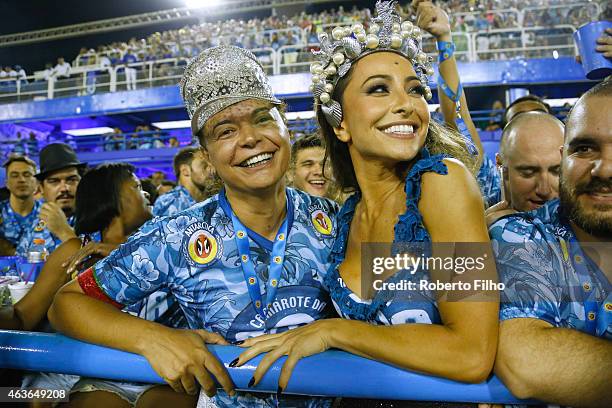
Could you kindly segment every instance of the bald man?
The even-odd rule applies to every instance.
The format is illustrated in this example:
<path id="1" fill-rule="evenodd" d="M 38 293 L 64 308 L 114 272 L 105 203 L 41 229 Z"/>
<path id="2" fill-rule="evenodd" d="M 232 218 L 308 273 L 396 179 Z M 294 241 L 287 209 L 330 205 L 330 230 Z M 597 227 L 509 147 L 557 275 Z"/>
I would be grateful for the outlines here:
<path id="1" fill-rule="evenodd" d="M 563 144 L 564 124 L 552 115 L 542 112 L 525 112 L 511 120 L 504 129 L 500 146 L 500 150 L 496 157 L 497 163 L 502 169 L 505 200 L 488 209 L 486 213 L 489 225 L 503 215 L 519 211 L 529 211 L 539 208 L 548 201 L 558 197 L 559 179 L 559 172 L 561 160 L 560 148 Z"/>

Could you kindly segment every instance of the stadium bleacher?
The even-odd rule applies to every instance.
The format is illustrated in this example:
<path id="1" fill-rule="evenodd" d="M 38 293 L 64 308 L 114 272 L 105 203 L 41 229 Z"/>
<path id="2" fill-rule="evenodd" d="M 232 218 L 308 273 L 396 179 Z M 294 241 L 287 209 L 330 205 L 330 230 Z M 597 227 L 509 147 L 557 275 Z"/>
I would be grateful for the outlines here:
<path id="1" fill-rule="evenodd" d="M 188 60 L 204 48 L 221 44 L 232 44 L 251 49 L 261 61 L 268 74 L 281 77 L 285 74 L 307 73 L 318 33 L 335 25 L 349 25 L 369 18 L 370 10 L 345 5 L 315 13 L 302 12 L 290 17 L 273 15 L 263 18 L 224 19 L 185 26 L 179 29 L 153 33 L 145 38 L 85 47 L 73 58 L 70 78 L 53 78 L 53 67 L 24 77 L 6 74 L 0 81 L 0 103 L 13 105 L 30 101 L 48 101 L 63 98 L 85 98 L 95 95 L 150 88 L 159 89 L 176 85 Z M 453 1 L 444 2 L 444 7 L 451 17 L 457 59 L 468 67 L 484 62 L 516 61 L 519 65 L 530 59 L 554 59 L 573 58 L 575 51 L 572 34 L 579 25 L 596 19 L 607 11 L 605 2 L 520 0 L 512 1 Z M 54 128 L 19 126 L 12 123 L 30 121 L 25 117 L 2 122 L 3 136 L 0 140 L 0 154 L 5 157 L 23 144 L 28 152 L 25 135 L 33 134 L 40 148 L 50 141 L 68 139 L 79 152 L 87 153 L 108 151 L 108 128 L 98 135 L 73 137 L 62 130 L 81 126 L 74 123 L 62 126 L 59 120 Z M 157 143 L 128 143 L 127 139 L 146 139 L 150 134 L 133 135 L 137 125 L 152 124 L 142 117 L 137 124 L 118 123 L 123 139 L 117 143 L 117 149 L 126 150 L 138 145 L 140 149 L 169 147 L 168 141 L 173 137 L 182 145 L 190 144 L 191 136 L 184 130 L 159 130 L 154 134 L 161 137 Z M 480 101 L 472 97 L 471 105 L 476 124 L 483 130 L 487 128 L 491 116 L 498 115 L 500 110 L 490 110 L 492 100 Z M 316 128 L 312 116 L 291 124 L 298 136 Z M 557 98 L 575 98 L 581 90 L 581 84 L 569 75 L 565 80 L 574 82 L 574 87 L 561 95 L 551 95 Z M 423 35 L 423 47 L 431 56 L 435 56 L 435 42 L 431 36 Z M 187 116 L 176 112 L 176 106 L 170 120 L 184 120 Z M 472 85 L 468 79 L 466 94 L 480 94 Z M 308 102 L 294 100 L 288 104 L 302 106 L 309 111 Z M 131 85 L 126 70 L 135 70 L 135 82 Z M 406 4 L 400 12 L 410 19 L 411 10 Z M 98 115 L 102 112 L 82 111 L 75 116 Z M 546 86 L 525 78 L 532 88 Z M 497 89 L 494 99 L 504 100 L 504 94 Z M 560 106 L 558 112 L 562 118 L 567 109 Z M 504 83 L 510 74 L 508 70 L 500 79 Z M 549 89 L 533 90 L 545 96 Z M 17 133 L 24 134 L 23 141 L 17 137 Z M 521 78 L 511 78 L 515 82 Z"/>

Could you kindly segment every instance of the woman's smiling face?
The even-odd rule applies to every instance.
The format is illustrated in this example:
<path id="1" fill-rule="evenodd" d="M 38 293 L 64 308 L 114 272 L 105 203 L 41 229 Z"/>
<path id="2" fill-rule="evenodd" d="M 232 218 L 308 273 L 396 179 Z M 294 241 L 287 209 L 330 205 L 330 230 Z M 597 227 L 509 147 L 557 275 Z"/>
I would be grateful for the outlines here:
<path id="1" fill-rule="evenodd" d="M 413 159 L 423 147 L 428 130 L 430 116 L 427 103 L 424 97 L 424 87 L 419 80 L 411 63 L 404 56 L 391 52 L 377 52 L 364 57 L 355 64 L 341 99 L 344 114 L 341 128 L 336 130 L 339 139 L 350 144 L 353 156 L 356 152 L 361 158 L 377 160 L 392 164 Z"/>

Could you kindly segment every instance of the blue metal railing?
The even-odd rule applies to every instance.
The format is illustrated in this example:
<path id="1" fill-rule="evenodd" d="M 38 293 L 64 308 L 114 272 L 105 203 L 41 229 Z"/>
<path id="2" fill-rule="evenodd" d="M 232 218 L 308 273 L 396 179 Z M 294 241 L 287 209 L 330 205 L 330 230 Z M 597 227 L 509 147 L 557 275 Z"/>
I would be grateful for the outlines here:
<path id="1" fill-rule="evenodd" d="M 358 398 L 459 402 L 480 402 L 513 404 L 530 402 L 516 399 L 503 384 L 494 376 L 482 384 L 466 384 L 420 374 L 396 368 L 392 366 L 339 351 L 328 351 L 301 360 L 296 367 L 285 393 L 295 394 Z M 36 371 L 65 373 L 91 377 L 150 383 L 164 383 L 142 356 L 81 342 L 58 334 L 8 331 L 0 330 L 0 367 Z M 255 388 L 249 389 L 247 385 L 262 357 L 258 357 L 241 367 L 232 368 L 227 365 L 244 350 L 238 347 L 209 345 L 209 349 L 224 365 L 238 390 L 276 393 L 281 368 L 284 361 L 284 356 L 274 364 Z"/>

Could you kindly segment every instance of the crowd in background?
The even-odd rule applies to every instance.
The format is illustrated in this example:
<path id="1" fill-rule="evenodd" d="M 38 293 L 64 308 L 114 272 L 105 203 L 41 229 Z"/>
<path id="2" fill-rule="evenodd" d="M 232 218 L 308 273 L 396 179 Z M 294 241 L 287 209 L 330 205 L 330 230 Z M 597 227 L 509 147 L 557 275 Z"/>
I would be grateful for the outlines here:
<path id="1" fill-rule="evenodd" d="M 270 62 L 270 53 L 256 51 L 270 48 L 276 50 L 283 46 L 317 42 L 317 34 L 335 24 L 369 20 L 370 9 L 345 8 L 341 6 L 337 9 L 324 10 L 318 13 L 302 13 L 289 17 L 284 15 L 244 20 L 238 19 L 223 20 L 184 27 L 180 29 L 154 33 L 143 39 L 132 38 L 126 42 L 116 42 L 91 49 L 83 46 L 71 65 L 64 57 L 59 57 L 55 65 L 48 63 L 39 78 L 44 81 L 71 78 L 73 66 L 98 65 L 102 70 L 96 74 L 105 73 L 109 67 L 117 67 L 119 72 L 124 74 L 128 89 L 136 89 L 136 75 L 139 67 L 128 67 L 129 63 L 174 58 L 180 58 L 179 65 L 184 64 L 203 49 L 213 46 L 230 44 L 253 49 L 264 66 Z M 607 19 L 612 17 L 612 3 L 599 1 L 602 14 L 598 16 L 593 14 L 595 8 L 587 6 L 582 2 L 576 2 L 575 6 L 559 0 L 512 0 L 466 1 L 452 0 L 441 3 L 451 18 L 451 25 L 454 32 L 487 32 L 491 30 L 525 27 L 551 27 L 567 24 L 577 27 L 593 19 Z M 528 33 L 524 35 L 510 32 L 478 36 L 476 40 L 476 48 L 480 59 L 502 59 L 526 56 L 522 51 L 506 51 L 520 46 L 521 42 L 531 46 L 554 45 L 550 37 Z M 162 136 L 159 132 L 149 134 L 150 126 L 136 128 L 133 133 L 126 133 L 117 128 L 111 133 L 101 136 L 104 151 L 169 147 L 178 147 L 179 143 L 175 137 Z M 22 137 L 18 134 L 14 147 L 3 153 L 25 153 L 37 157 L 39 146 L 36 136 Z M 16 65 L 0 68 L 0 88 L 18 79 L 21 84 L 27 84 L 26 73 L 23 67 Z M 484 130 L 499 130 L 499 109 L 504 107 L 500 101 L 492 107 L 491 122 L 477 121 L 477 125 Z M 285 63 L 304 62 L 309 59 L 311 53 L 286 52 L 284 56 Z M 155 66 L 156 76 L 164 77 L 171 74 L 172 65 L 162 63 Z M 454 38 L 458 55 L 467 49 L 465 38 L 460 35 Z M 87 84 L 95 91 L 96 73 L 88 73 Z M 404 18 L 412 18 L 412 11 L 407 4 L 400 7 Z M 425 42 L 424 47 L 425 51 L 434 53 L 436 44 Z M 539 57 L 544 51 L 530 51 L 528 57 Z"/>
<path id="2" fill-rule="evenodd" d="M 140 61 L 174 58 L 190 58 L 196 55 L 203 49 L 218 45 L 233 45 L 256 50 L 266 48 L 278 49 L 283 46 L 316 43 L 318 33 L 330 25 L 341 23 L 348 24 L 369 19 L 370 15 L 369 9 L 358 9 L 354 7 L 348 11 L 341 6 L 338 8 L 310 14 L 303 12 L 294 16 L 272 16 L 261 19 L 238 20 L 232 19 L 187 26 L 180 29 L 154 33 L 145 39 L 132 38 L 127 42 L 99 46 L 96 50 L 83 48 L 77 58 L 80 65 L 95 63 L 94 54 L 110 56 L 113 60 L 118 61 L 129 53 Z M 542 26 L 546 27 L 567 24 L 577 27 L 600 16 L 593 14 L 594 7 L 575 6 L 518 12 L 526 7 L 567 6 L 567 2 L 553 1 L 510 1 L 468 2 L 455 0 L 447 3 L 445 8 L 450 15 L 453 31 L 460 32 L 484 31 L 497 29 Z M 410 18 L 410 10 L 407 5 L 401 8 L 404 16 Z"/>
<path id="3" fill-rule="evenodd" d="M 318 33 L 330 25 L 341 23 L 350 23 L 370 19 L 370 10 L 353 7 L 349 10 L 341 6 L 337 9 L 326 10 L 318 13 L 302 13 L 292 16 L 279 15 L 262 18 L 222 20 L 184 27 L 180 29 L 154 33 L 143 39 L 132 38 L 126 42 L 115 42 L 93 48 L 83 47 L 73 61 L 72 66 L 97 65 L 101 67 L 116 66 L 138 62 L 174 58 L 188 59 L 198 54 L 201 50 L 212 46 L 229 44 L 255 50 L 270 49 L 277 50 L 283 46 L 317 43 Z M 609 2 L 599 0 L 601 15 L 596 15 L 594 7 L 585 6 L 585 2 L 577 2 L 575 6 L 559 0 L 512 0 L 466 1 L 453 0 L 441 3 L 451 18 L 451 26 L 454 32 L 469 32 L 528 27 L 552 27 L 560 25 L 570 25 L 577 27 L 592 20 L 609 19 L 612 15 L 612 7 Z M 70 77 L 70 64 L 62 59 L 55 66 L 48 62 L 40 79 Z M 20 65 L 0 69 L 0 80 L 25 78 L 26 72 Z M 478 44 L 478 49 L 501 48 L 500 39 L 483 37 Z M 412 18 L 410 8 L 404 4 L 401 11 L 404 17 Z M 499 53 L 483 57 L 483 59 L 503 59 L 506 55 Z M 269 55 L 263 52 L 258 55 L 265 66 Z M 467 46 L 458 41 L 456 50 L 460 51 Z M 528 38 L 532 45 L 547 45 L 536 43 L 538 38 Z"/>
<path id="4" fill-rule="evenodd" d="M 114 128 L 112 132 L 102 135 L 103 141 L 102 143 L 104 151 L 141 149 L 160 148 L 168 147 L 172 148 L 179 147 L 180 144 L 177 138 L 173 136 L 171 137 L 157 130 L 152 130 L 150 125 L 142 125 L 136 127 L 133 132 L 125 133 L 119 128 Z"/>

